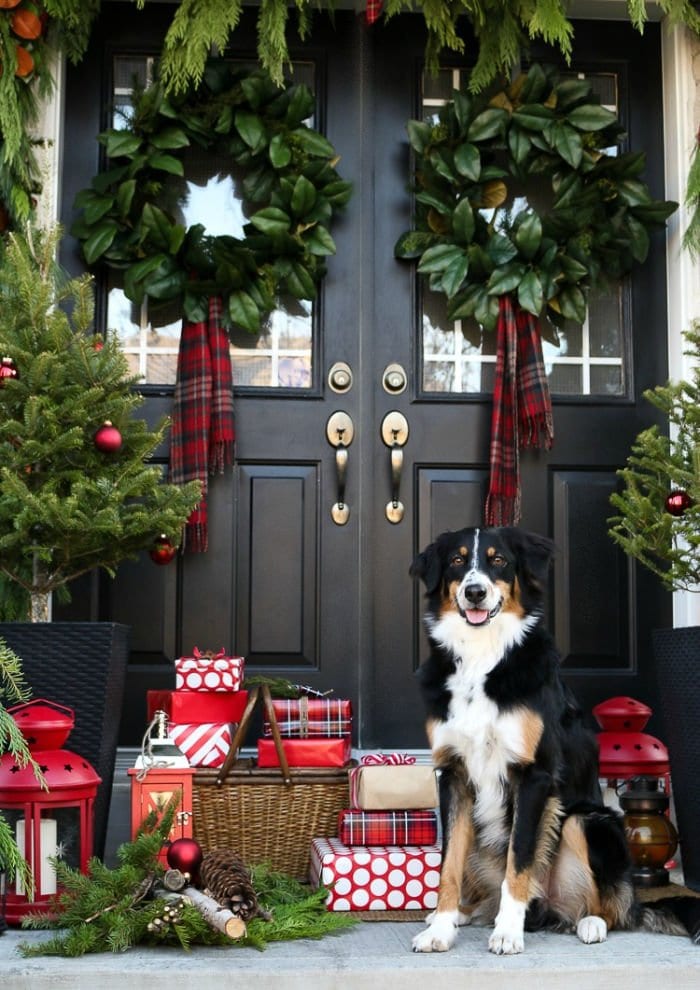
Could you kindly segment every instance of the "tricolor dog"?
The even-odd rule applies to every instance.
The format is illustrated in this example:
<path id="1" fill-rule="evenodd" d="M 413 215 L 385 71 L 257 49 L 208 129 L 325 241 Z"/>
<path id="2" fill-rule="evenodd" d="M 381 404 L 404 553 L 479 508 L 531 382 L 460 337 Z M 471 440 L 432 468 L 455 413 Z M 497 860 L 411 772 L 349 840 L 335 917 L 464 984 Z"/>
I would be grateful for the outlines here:
<path id="1" fill-rule="evenodd" d="M 700 898 L 667 898 L 651 907 L 638 904 L 629 875 L 629 856 L 620 814 L 602 804 L 599 781 L 596 735 L 585 726 L 580 709 L 560 676 L 560 657 L 543 623 L 543 594 L 553 550 L 550 540 L 513 527 L 471 528 L 442 534 L 414 560 L 410 573 L 424 580 L 427 593 L 426 625 L 432 652 L 418 673 L 427 711 L 427 730 L 435 765 L 440 771 L 440 806 L 443 829 L 443 860 L 437 909 L 428 917 L 428 926 L 412 940 L 417 952 L 446 951 L 454 944 L 460 924 L 490 924 L 489 950 L 496 954 L 522 953 L 525 930 L 550 929 L 575 932 L 584 943 L 602 942 L 610 929 L 640 929 L 688 935 L 700 943 Z"/>

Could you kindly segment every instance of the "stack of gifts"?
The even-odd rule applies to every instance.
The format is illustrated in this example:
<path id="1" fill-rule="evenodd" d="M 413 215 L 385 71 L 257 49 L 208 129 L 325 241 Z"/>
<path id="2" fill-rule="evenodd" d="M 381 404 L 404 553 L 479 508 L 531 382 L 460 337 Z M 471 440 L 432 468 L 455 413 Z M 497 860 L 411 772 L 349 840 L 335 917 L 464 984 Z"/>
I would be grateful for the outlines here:
<path id="1" fill-rule="evenodd" d="M 328 909 L 336 911 L 416 910 L 432 909 L 436 906 L 441 864 L 436 806 L 438 802 L 435 772 L 432 766 L 415 763 L 415 758 L 394 754 L 390 756 L 369 756 L 349 771 L 351 808 L 339 812 L 338 837 L 312 839 L 310 879 L 313 885 L 329 888 Z"/>
<path id="2" fill-rule="evenodd" d="M 351 743 L 352 717 L 351 702 L 347 699 L 312 697 L 304 695 L 296 699 L 273 699 L 272 705 L 287 762 L 290 767 L 344 767 L 351 759 Z M 272 734 L 272 724 L 266 714 L 263 724 L 263 737 L 258 740 L 258 767 L 279 767 L 279 759 Z"/>
<path id="3" fill-rule="evenodd" d="M 247 692 L 241 690 L 244 668 L 244 658 L 240 656 L 228 656 L 223 648 L 216 654 L 209 652 L 203 653 L 195 646 L 192 656 L 181 657 L 175 660 L 175 691 L 148 691 L 147 696 L 148 718 L 152 719 L 156 709 L 164 710 L 168 718 L 168 735 L 185 755 L 192 767 L 221 767 L 231 745 L 236 726 L 240 721 L 246 706 Z"/>

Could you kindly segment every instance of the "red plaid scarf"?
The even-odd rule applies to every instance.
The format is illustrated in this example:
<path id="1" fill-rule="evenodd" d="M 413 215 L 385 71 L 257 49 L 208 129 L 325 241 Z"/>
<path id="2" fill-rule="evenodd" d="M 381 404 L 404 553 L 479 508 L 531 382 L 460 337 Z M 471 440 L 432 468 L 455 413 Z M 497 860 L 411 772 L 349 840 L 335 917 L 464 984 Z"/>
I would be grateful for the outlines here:
<path id="1" fill-rule="evenodd" d="M 232 464 L 235 435 L 232 377 L 228 338 L 221 324 L 221 299 L 213 296 L 209 302 L 209 320 L 201 323 L 184 322 L 179 349 L 171 432 L 170 481 L 181 484 L 198 478 L 202 484 L 202 499 L 187 521 L 185 533 L 185 545 L 194 552 L 205 552 L 208 546 L 207 507 L 208 474 L 223 473 L 225 464 Z"/>
<path id="2" fill-rule="evenodd" d="M 520 520 L 521 504 L 519 448 L 544 445 L 549 450 L 553 441 L 553 425 L 550 395 L 542 355 L 541 341 L 536 318 L 504 295 L 499 299 L 499 315 L 496 329 L 497 339 L 497 358 L 493 400 L 490 455 L 490 483 L 485 509 L 486 525 L 516 525 Z"/>

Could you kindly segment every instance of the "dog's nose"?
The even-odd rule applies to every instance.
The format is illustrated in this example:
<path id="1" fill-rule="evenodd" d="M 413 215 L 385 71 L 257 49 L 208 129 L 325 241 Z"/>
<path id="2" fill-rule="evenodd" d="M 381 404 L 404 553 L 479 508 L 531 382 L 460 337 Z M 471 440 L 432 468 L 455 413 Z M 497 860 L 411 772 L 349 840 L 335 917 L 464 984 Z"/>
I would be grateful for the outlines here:
<path id="1" fill-rule="evenodd" d="M 484 599 L 486 597 L 487 591 L 486 587 L 480 583 L 470 583 L 465 586 L 464 591 L 465 597 L 471 602 L 475 604 L 481 603 Z"/>

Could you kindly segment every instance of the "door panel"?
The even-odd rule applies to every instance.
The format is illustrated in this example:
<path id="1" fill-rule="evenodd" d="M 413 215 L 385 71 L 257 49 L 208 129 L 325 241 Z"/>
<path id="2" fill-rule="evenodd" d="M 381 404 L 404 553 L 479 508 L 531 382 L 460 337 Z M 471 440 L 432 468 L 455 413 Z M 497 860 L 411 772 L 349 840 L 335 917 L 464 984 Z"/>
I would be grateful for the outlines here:
<path id="1" fill-rule="evenodd" d="M 407 575 L 413 555 L 443 530 L 481 522 L 487 484 L 491 394 L 430 393 L 422 390 L 420 292 L 413 267 L 393 258 L 395 240 L 410 225 L 410 162 L 405 123 L 419 114 L 424 33 L 419 19 L 405 15 L 372 32 L 350 11 L 335 14 L 335 30 L 320 16 L 308 44 L 292 44 L 293 56 L 315 61 L 319 126 L 340 153 L 339 173 L 354 184 L 353 198 L 332 229 L 338 253 L 330 260 L 318 310 L 310 388 L 236 388 L 237 450 L 235 469 L 210 480 L 210 546 L 207 554 L 180 556 L 174 566 L 157 569 L 147 558 L 122 566 L 115 581 L 103 585 L 97 606 L 100 616 L 133 625 L 130 694 L 123 718 L 122 743 L 135 745 L 143 733 L 145 687 L 165 686 L 172 677 L 172 658 L 193 648 L 235 650 L 246 655 L 249 672 L 284 677 L 352 698 L 355 712 L 355 743 L 367 747 L 424 747 L 423 712 L 413 676 L 427 646 L 421 624 L 422 592 Z M 641 390 L 665 376 L 664 238 L 658 236 L 646 265 L 632 279 L 629 295 L 631 373 L 625 395 L 610 398 L 554 396 L 556 442 L 551 452 L 526 452 L 522 459 L 524 526 L 553 536 L 559 548 L 549 596 L 549 616 L 563 652 L 565 669 L 587 708 L 610 694 L 625 693 L 652 702 L 650 629 L 668 616 L 668 596 L 659 599 L 645 575 L 637 575 L 607 537 L 608 497 L 633 436 L 652 416 L 640 399 Z M 142 13 L 108 4 L 101 15 L 88 59 L 68 72 L 63 217 L 70 224 L 73 198 L 98 168 L 96 133 L 107 124 L 113 55 L 156 51 L 165 26 L 164 5 L 151 5 Z M 617 72 L 621 107 L 633 147 L 648 151 L 647 179 L 655 196 L 662 196 L 659 30 L 649 24 L 642 39 L 627 24 L 578 25 L 576 68 Z M 393 486 L 391 453 L 381 435 L 381 420 L 393 409 L 405 415 L 410 430 L 402 452 L 400 499 L 406 509 L 400 523 L 385 517 Z M 352 418 L 355 436 L 347 449 L 346 523 L 338 526 L 330 512 L 339 495 L 336 453 L 325 432 L 330 415 L 342 410 Z M 146 387 L 148 419 L 170 410 L 172 387 Z M 351 389 L 338 395 L 326 383 L 330 367 L 346 361 L 354 375 Z M 394 362 L 407 371 L 407 387 L 396 394 L 383 386 L 383 371 Z M 254 53 L 253 15 L 236 31 L 236 57 Z M 64 259 L 71 269 L 80 265 L 70 242 Z M 97 609 L 86 593 L 81 607 Z M 167 446 L 158 456 L 167 465 Z"/>

